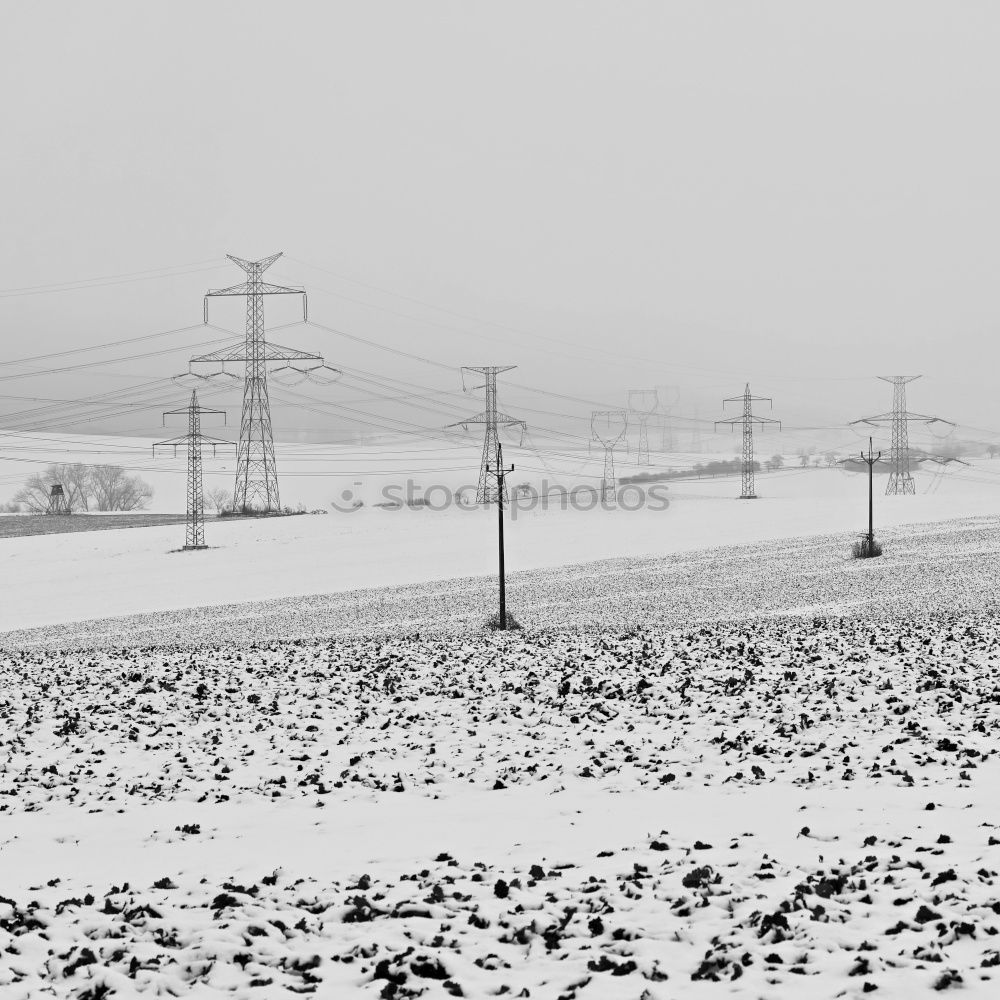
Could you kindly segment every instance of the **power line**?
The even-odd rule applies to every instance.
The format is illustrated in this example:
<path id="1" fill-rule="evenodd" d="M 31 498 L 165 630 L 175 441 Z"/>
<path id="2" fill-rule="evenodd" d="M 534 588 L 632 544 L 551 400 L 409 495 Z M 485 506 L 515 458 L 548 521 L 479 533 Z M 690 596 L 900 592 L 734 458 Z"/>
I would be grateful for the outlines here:
<path id="1" fill-rule="evenodd" d="M 173 268 L 162 268 L 58 283 L 29 286 L 0 290 L 0 298 L 28 296 L 86 289 L 90 288 L 129 283 L 133 281 L 151 280 L 204 272 L 224 267 L 224 263 L 214 260 L 185 265 L 177 265 Z M 181 271 L 175 268 L 188 268 Z"/>
<path id="2" fill-rule="evenodd" d="M 337 336 L 370 346 L 381 351 L 410 359 L 436 368 L 453 373 L 457 370 L 455 366 L 447 365 L 422 356 L 384 345 L 364 337 L 318 323 L 313 320 L 308 320 L 307 325 L 311 326 Z"/>
<path id="3" fill-rule="evenodd" d="M 202 328 L 202 324 L 195 324 L 187 326 L 136 337 L 81 347 L 10 361 L 0 362 L 0 367 L 7 367 L 68 356 L 73 354 L 99 350 L 110 347 L 122 346 L 126 344 L 143 342 L 149 340 L 191 331 Z"/>
<path id="4" fill-rule="evenodd" d="M 119 363 L 125 361 L 149 358 L 175 353 L 182 348 L 173 347 L 161 350 L 146 352 L 115 358 L 82 363 L 74 365 L 45 369 L 38 371 L 25 372 L 6 375 L 0 375 L 0 381 L 50 375 Z M 189 346 L 184 348 L 186 350 L 211 346 L 222 342 L 223 338 L 216 339 Z"/>
<path id="5" fill-rule="evenodd" d="M 621 363 L 623 358 L 642 365 L 644 369 L 650 365 L 666 370 L 683 369 L 715 375 L 731 376 L 738 373 L 720 369 L 680 363 L 665 364 L 662 360 L 610 350 L 541 332 L 524 330 L 516 326 L 476 316 L 442 306 L 371 283 L 352 278 L 336 271 L 289 256 L 292 261 L 350 283 L 472 323 L 479 327 L 490 326 L 504 332 L 529 339 L 533 343 L 539 340 L 547 340 L 557 345 L 564 351 L 568 348 L 578 355 L 581 349 L 603 356 L 602 365 L 611 364 L 620 367 L 630 367 Z M 393 310 L 376 303 L 372 303 L 316 286 L 318 291 L 413 321 L 427 323 L 460 333 L 479 337 L 496 342 L 499 338 L 486 337 L 481 331 L 455 328 Z M 863 376 L 806 376 L 810 381 L 857 381 Z M 771 376 L 779 380 L 800 381 L 798 376 Z M 718 335 L 721 331 L 710 327 L 712 333 Z"/>

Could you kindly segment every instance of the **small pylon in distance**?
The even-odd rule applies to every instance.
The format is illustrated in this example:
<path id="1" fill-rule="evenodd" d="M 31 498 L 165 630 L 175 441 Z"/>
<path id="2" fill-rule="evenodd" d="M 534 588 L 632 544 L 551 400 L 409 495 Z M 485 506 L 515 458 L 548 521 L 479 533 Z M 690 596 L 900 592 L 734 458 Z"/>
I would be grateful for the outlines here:
<path id="1" fill-rule="evenodd" d="M 908 412 L 906 401 L 906 385 L 922 376 L 879 376 L 878 378 L 893 385 L 893 403 L 891 411 L 855 421 L 851 424 L 865 423 L 870 426 L 891 425 L 890 472 L 885 495 L 915 495 L 915 483 L 910 472 L 910 451 L 908 437 L 908 427 L 911 422 L 928 424 L 935 423 L 955 424 L 942 418 Z"/>
<path id="2" fill-rule="evenodd" d="M 174 456 L 180 446 L 187 449 L 186 535 L 183 550 L 197 550 L 207 548 L 204 532 L 204 514 L 202 452 L 203 446 L 211 446 L 214 456 L 218 447 L 236 447 L 235 442 L 206 436 L 201 433 L 201 417 L 208 414 L 225 416 L 225 411 L 205 409 L 199 406 L 196 391 L 192 391 L 190 403 L 187 407 L 163 412 L 164 423 L 167 415 L 186 414 L 188 418 L 188 433 L 153 445 L 154 458 L 157 448 L 172 448 Z"/>
<path id="3" fill-rule="evenodd" d="M 600 490 L 602 504 L 610 500 L 616 500 L 617 494 L 614 461 L 614 449 L 625 437 L 628 427 L 628 413 L 625 409 L 615 410 L 593 411 L 591 420 L 592 439 L 597 441 L 604 447 L 604 468 Z"/>
<path id="4" fill-rule="evenodd" d="M 727 403 L 743 402 L 743 412 L 741 416 L 723 419 L 715 422 L 716 427 L 720 424 L 726 424 L 732 427 L 742 423 L 741 486 L 741 494 L 739 499 L 755 499 L 753 429 L 755 423 L 762 428 L 767 424 L 777 424 L 780 431 L 780 421 L 756 416 L 752 413 L 752 403 L 766 401 L 773 406 L 772 400 L 767 397 L 756 397 L 751 395 L 750 384 L 747 382 L 743 396 L 727 398 L 723 402 L 724 407 Z"/>
<path id="5" fill-rule="evenodd" d="M 658 405 L 658 398 L 656 389 L 636 389 L 628 391 L 628 409 L 630 413 L 635 415 L 639 428 L 639 438 L 636 461 L 637 465 L 650 465 L 648 437 L 648 421 L 655 412 Z"/>
<path id="6" fill-rule="evenodd" d="M 656 387 L 657 405 L 657 413 L 659 417 L 661 436 L 660 449 L 665 455 L 674 451 L 674 442 L 672 418 L 674 410 L 680 399 L 680 392 L 679 387 L 671 385 L 661 385 Z"/>
<path id="7" fill-rule="evenodd" d="M 523 433 L 527 429 L 524 421 L 507 415 L 497 409 L 497 374 L 511 370 L 517 366 L 462 366 L 463 388 L 465 371 L 480 373 L 485 377 L 485 383 L 477 388 L 485 388 L 485 409 L 480 413 L 447 426 L 454 427 L 461 426 L 467 429 L 468 424 L 483 424 L 485 428 L 480 472 L 476 500 L 477 504 L 491 504 L 508 499 L 505 477 L 498 478 L 488 470 L 500 467 L 498 427 L 520 425 Z"/>

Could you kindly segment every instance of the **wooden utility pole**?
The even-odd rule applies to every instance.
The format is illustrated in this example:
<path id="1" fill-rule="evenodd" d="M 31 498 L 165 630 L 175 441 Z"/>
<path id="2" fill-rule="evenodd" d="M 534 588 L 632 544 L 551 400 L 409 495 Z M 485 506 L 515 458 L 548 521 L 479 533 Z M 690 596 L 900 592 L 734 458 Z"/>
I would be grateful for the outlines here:
<path id="1" fill-rule="evenodd" d="M 880 460 L 881 452 L 874 456 L 871 436 L 869 442 L 869 451 L 867 457 L 862 451 L 861 458 L 869 466 L 869 526 L 867 538 L 868 552 L 870 556 L 874 552 L 873 506 L 873 465 Z"/>
<path id="2" fill-rule="evenodd" d="M 487 463 L 486 471 L 496 476 L 497 484 L 496 500 L 498 511 L 499 576 L 499 629 L 505 631 L 507 626 L 505 590 L 504 518 L 505 476 L 514 470 L 513 464 L 508 468 L 503 468 L 502 445 L 498 441 L 496 450 L 497 456 L 497 465 L 492 467 Z"/>

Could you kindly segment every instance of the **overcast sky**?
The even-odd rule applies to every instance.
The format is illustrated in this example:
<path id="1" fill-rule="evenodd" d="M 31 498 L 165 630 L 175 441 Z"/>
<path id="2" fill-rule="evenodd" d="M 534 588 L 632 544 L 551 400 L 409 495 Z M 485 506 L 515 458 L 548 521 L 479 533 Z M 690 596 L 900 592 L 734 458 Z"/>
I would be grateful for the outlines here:
<path id="1" fill-rule="evenodd" d="M 707 418 L 748 379 L 791 424 L 836 424 L 890 407 L 891 390 L 868 374 L 924 374 L 911 393 L 911 408 L 1000 431 L 993 379 L 997 361 L 1000 186 L 1000 5 L 983 2 L 552 2 L 103 3 L 4 3 L 0 64 L 3 133 L 0 307 L 4 361 L 197 324 L 204 290 L 241 280 L 235 267 L 207 270 L 228 252 L 251 258 L 286 251 L 271 276 L 309 287 L 312 319 L 447 364 L 518 364 L 517 382 L 618 405 L 629 387 L 679 383 L 685 407 Z M 0 384 L 0 393 L 53 398 L 95 392 L 174 372 L 181 354 Z M 448 385 L 448 373 L 306 328 L 273 339 L 322 350 L 328 360 L 434 387 Z M 107 276 L 116 281 L 83 290 L 22 292 L 27 287 Z M 175 277 L 117 281 L 116 276 L 176 266 Z M 269 322 L 295 319 L 292 303 L 268 304 Z M 217 320 L 240 331 L 243 312 L 222 306 Z M 186 344 L 218 336 L 200 328 Z"/>

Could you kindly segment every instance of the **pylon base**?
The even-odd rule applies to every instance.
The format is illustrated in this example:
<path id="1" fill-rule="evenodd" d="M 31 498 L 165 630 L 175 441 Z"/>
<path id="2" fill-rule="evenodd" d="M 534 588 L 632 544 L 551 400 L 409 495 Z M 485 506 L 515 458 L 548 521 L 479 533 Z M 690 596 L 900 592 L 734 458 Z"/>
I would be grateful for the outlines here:
<path id="1" fill-rule="evenodd" d="M 206 549 L 209 547 L 204 544 L 200 545 L 184 545 L 181 550 L 199 550 Z"/>
<path id="2" fill-rule="evenodd" d="M 755 495 L 742 495 L 736 499 L 743 500 L 749 500 L 758 499 L 758 496 L 754 494 Z"/>

